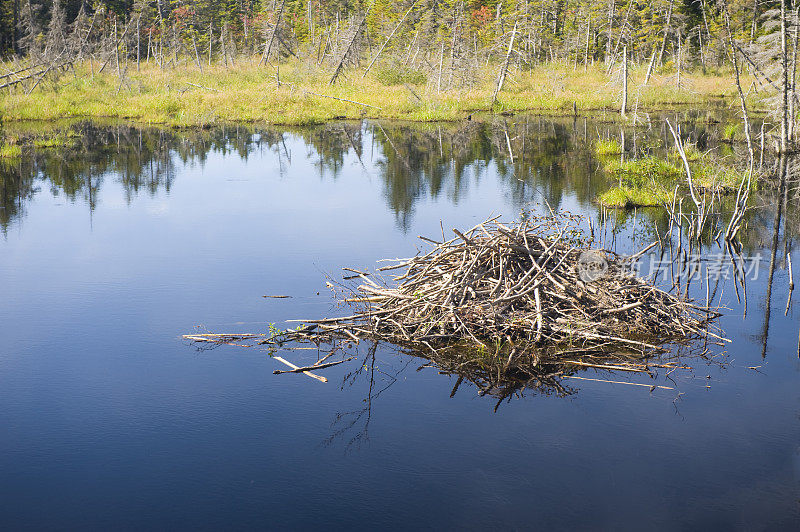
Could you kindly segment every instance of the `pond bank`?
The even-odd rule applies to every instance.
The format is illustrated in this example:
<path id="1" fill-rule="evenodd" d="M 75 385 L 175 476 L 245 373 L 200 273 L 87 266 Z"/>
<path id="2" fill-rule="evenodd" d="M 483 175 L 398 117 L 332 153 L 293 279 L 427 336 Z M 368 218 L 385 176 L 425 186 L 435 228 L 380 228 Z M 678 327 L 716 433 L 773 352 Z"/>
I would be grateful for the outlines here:
<path id="1" fill-rule="evenodd" d="M 275 68 L 260 66 L 255 62 L 240 62 L 230 70 L 220 65 L 163 70 L 155 64 L 129 65 L 127 73 L 98 72 L 98 66 L 88 62 L 79 65 L 56 81 L 37 88 L 30 94 L 17 91 L 0 95 L 0 116 L 4 121 L 49 120 L 68 118 L 115 118 L 150 124 L 164 124 L 172 126 L 207 126 L 223 122 L 245 122 L 278 125 L 309 125 L 340 119 L 395 119 L 421 122 L 459 120 L 481 112 L 517 113 L 525 111 L 560 115 L 601 111 L 619 112 L 622 88 L 609 80 L 601 64 L 583 71 L 564 65 L 549 65 L 515 73 L 491 105 L 496 73 L 491 66 L 477 71 L 472 85 L 457 90 L 439 91 L 435 80 L 376 69 L 364 78 L 355 70 L 332 86 L 323 72 L 312 72 L 300 65 L 281 65 L 277 74 Z M 670 72 L 652 76 L 648 85 L 641 84 L 645 73 L 633 68 L 628 97 L 629 112 L 672 109 L 689 105 L 716 107 L 735 98 L 735 86 L 728 75 L 685 74 L 680 88 L 676 88 Z"/>

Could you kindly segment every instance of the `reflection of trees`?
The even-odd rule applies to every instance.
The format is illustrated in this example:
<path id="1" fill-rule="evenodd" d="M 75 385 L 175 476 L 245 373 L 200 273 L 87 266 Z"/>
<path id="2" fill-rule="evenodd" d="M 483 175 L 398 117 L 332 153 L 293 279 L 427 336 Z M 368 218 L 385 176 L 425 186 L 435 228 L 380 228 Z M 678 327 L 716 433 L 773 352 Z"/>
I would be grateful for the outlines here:
<path id="1" fill-rule="evenodd" d="M 17 160 L 17 164 L 5 164 L 0 161 L 0 226 L 5 234 L 11 221 L 18 217 L 22 216 L 25 203 L 32 198 L 37 191 L 36 185 L 30 173 L 22 170 L 22 163 Z"/>
<path id="2" fill-rule="evenodd" d="M 154 194 L 171 188 L 178 164 L 204 164 L 211 153 L 230 154 L 245 159 L 254 152 L 272 152 L 282 173 L 287 170 L 293 159 L 287 144 L 289 138 L 303 143 L 323 178 L 336 179 L 350 155 L 371 171 L 377 171 L 383 186 L 385 200 L 401 227 L 407 227 L 420 199 L 445 197 L 457 205 L 471 189 L 488 175 L 496 179 L 511 205 L 521 209 L 535 201 L 545 201 L 554 209 L 564 206 L 567 198 L 585 208 L 591 205 L 599 193 L 610 186 L 595 157 L 593 147 L 597 138 L 624 138 L 627 153 L 669 148 L 671 139 L 663 121 L 641 116 L 639 126 L 592 122 L 585 118 L 496 117 L 483 122 L 467 120 L 440 124 L 374 123 L 343 122 L 303 128 L 262 128 L 241 125 L 183 131 L 79 124 L 70 129 L 76 141 L 70 146 L 51 149 L 26 148 L 21 159 L 0 162 L 0 224 L 4 229 L 18 216 L 39 187 L 73 201 L 81 199 L 93 210 L 101 198 L 102 187 L 109 179 L 121 185 L 129 202 L 140 193 Z M 684 132 L 703 149 L 737 149 L 720 143 L 720 127 L 706 112 L 688 112 L 679 117 Z M 741 237 L 745 249 L 758 247 L 766 224 L 759 223 L 760 209 L 754 209 Z M 642 209 L 636 216 L 656 222 L 662 234 L 669 220 L 662 209 Z M 613 214 L 618 222 L 631 221 L 631 213 L 623 211 Z M 794 229 L 799 210 L 784 209 Z M 761 193 L 768 205 L 773 201 L 768 190 Z"/>
<path id="3" fill-rule="evenodd" d="M 360 399 L 357 407 L 336 413 L 331 424 L 331 433 L 324 441 L 325 445 L 342 444 L 347 451 L 369 442 L 369 428 L 381 395 L 391 387 L 407 380 L 402 374 L 415 368 L 417 372 L 429 369 L 455 380 L 454 384 L 440 390 L 453 398 L 459 393 L 481 397 L 490 404 L 495 413 L 505 403 L 518 399 L 537 397 L 567 398 L 580 393 L 580 380 L 607 383 L 625 383 L 635 386 L 650 388 L 651 393 L 657 389 L 673 391 L 695 378 L 695 370 L 714 367 L 724 369 L 730 364 L 724 354 L 710 354 L 707 344 L 700 342 L 696 344 L 674 345 L 670 352 L 642 360 L 642 370 L 633 372 L 617 371 L 611 366 L 588 367 L 554 360 L 515 371 L 498 373 L 494 367 L 464 363 L 457 353 L 457 346 L 441 351 L 431 359 L 428 353 L 408 351 L 396 346 L 366 342 L 361 346 L 352 345 L 344 351 L 359 360 L 343 378 L 341 388 L 350 388 Z M 340 348 L 332 347 L 334 353 Z M 601 364 L 597 359 L 591 363 Z"/>
<path id="4" fill-rule="evenodd" d="M 71 127 L 70 134 L 76 139 L 67 146 L 43 149 L 26 148 L 22 156 L 13 163 L 0 165 L 0 192 L 5 208 L 0 216 L 0 222 L 5 231 L 13 219 L 19 215 L 23 204 L 31 199 L 40 181 L 55 196 L 62 195 L 71 203 L 81 198 L 93 211 L 97 204 L 100 191 L 105 180 L 113 176 L 121 183 L 129 200 L 145 188 L 153 195 L 162 187 L 168 190 L 174 177 L 173 153 L 179 150 L 174 136 L 159 132 L 147 132 L 129 127 L 99 127 L 88 124 Z"/>
<path id="5" fill-rule="evenodd" d="M 387 202 L 403 226 L 407 225 L 415 203 L 422 197 L 437 198 L 444 192 L 452 202 L 457 204 L 467 191 L 472 178 L 477 182 L 488 172 L 498 175 L 515 206 L 520 206 L 531 200 L 537 191 L 543 194 L 557 206 L 561 201 L 565 186 L 570 182 L 564 179 L 567 170 L 572 168 L 575 160 L 570 160 L 570 154 L 574 155 L 571 140 L 564 127 L 549 121 L 539 120 L 532 122 L 526 121 L 513 123 L 505 121 L 481 122 L 466 121 L 432 126 L 416 126 L 401 124 L 382 124 L 376 129 L 374 141 L 381 146 L 382 158 L 377 162 L 384 183 Z M 507 151 L 510 143 L 512 147 L 512 155 Z"/>

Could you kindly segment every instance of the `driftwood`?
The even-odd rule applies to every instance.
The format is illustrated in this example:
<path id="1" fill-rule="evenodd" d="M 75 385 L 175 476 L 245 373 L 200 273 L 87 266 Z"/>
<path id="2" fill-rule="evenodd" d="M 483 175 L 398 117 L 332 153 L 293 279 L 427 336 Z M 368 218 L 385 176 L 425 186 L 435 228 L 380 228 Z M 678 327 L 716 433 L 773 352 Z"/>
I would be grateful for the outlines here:
<path id="1" fill-rule="evenodd" d="M 272 374 L 295 373 L 305 373 L 311 370 L 315 370 L 322 369 L 338 365 L 353 359 L 353 357 L 349 357 L 349 358 L 333 362 L 321 364 L 317 363 L 313 365 L 302 367 L 295 367 L 295 369 L 287 370 L 274 370 Z M 286 363 L 285 359 L 280 359 L 280 357 L 276 357 L 274 358 L 279 359 L 283 362 Z"/>
<path id="2" fill-rule="evenodd" d="M 297 372 L 302 373 L 321 382 L 327 382 L 327 378 L 320 376 L 310 372 L 309 369 L 313 368 L 302 368 L 290 362 L 279 356 L 274 356 L 273 358 L 278 361 L 292 368 L 292 372 Z"/>

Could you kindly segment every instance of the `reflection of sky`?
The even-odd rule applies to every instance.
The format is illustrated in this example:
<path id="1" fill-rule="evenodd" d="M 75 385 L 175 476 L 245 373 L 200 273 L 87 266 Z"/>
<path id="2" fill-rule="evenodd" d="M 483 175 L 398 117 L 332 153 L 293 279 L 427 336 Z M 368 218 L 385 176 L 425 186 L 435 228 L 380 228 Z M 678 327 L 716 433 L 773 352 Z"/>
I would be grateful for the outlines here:
<path id="1" fill-rule="evenodd" d="M 344 453 L 347 436 L 325 447 L 336 413 L 360 409 L 367 392 L 364 378 L 340 391 L 338 384 L 351 367 L 329 368 L 327 386 L 296 375 L 272 376 L 277 365 L 258 352 L 227 347 L 199 353 L 178 339 L 200 323 L 213 332 L 264 330 L 267 323 L 335 313 L 323 274 L 339 277 L 340 267 L 374 268 L 376 259 L 414 254 L 418 235 L 471 226 L 494 212 L 512 219 L 519 211 L 491 163 L 452 202 L 450 194 L 420 195 L 407 227 L 400 229 L 374 166 L 380 153 L 363 155 L 366 171 L 351 151 L 334 181 L 298 136 L 285 136 L 292 163 L 269 150 L 255 151 L 244 162 L 234 153 L 210 153 L 204 165 L 179 165 L 170 192 L 140 193 L 130 202 L 115 176 L 106 175 L 92 216 L 83 198 L 71 203 L 41 192 L 28 204 L 25 217 L 0 242 L 0 331 L 0 466 L 3 528 L 112 525 L 214 528 L 388 526 L 430 527 L 607 528 L 646 523 L 663 528 L 792 527 L 798 514 L 798 318 L 796 305 L 782 315 L 788 291 L 786 270 L 775 271 L 767 359 L 760 359 L 766 274 L 748 286 L 748 317 L 744 318 L 730 282 L 721 299 L 731 310 L 719 323 L 734 342 L 727 347 L 731 368 L 698 367 L 694 380 L 682 377 L 678 401 L 672 393 L 595 382 L 568 383 L 581 391 L 565 400 L 531 397 L 504 405 L 493 415 L 493 402 L 466 385 L 450 400 L 454 379 L 412 363 L 373 405 L 368 441 Z M 401 369 L 408 360 L 386 354 L 378 363 L 383 373 Z M 568 194 L 562 205 L 570 210 L 593 209 Z M 264 300 L 264 294 L 289 294 L 293 300 Z M 705 289 L 694 286 L 695 296 L 704 299 Z"/>

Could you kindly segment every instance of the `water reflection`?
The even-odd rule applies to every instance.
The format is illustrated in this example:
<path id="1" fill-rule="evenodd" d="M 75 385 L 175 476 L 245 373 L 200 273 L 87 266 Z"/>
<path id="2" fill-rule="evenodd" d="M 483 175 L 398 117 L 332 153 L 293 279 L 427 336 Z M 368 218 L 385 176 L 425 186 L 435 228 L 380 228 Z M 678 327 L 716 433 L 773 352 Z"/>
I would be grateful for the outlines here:
<path id="1" fill-rule="evenodd" d="M 741 235 L 742 245 L 727 249 L 712 240 L 720 225 L 705 233 L 702 246 L 686 238 L 687 221 L 662 256 L 674 266 L 659 273 L 658 281 L 668 287 L 691 262 L 683 257 L 722 255 L 726 265 L 761 253 L 760 275 L 706 280 L 704 274 L 679 288 L 704 303 L 707 291 L 727 308 L 719 324 L 730 339 L 727 367 L 702 359 L 688 363 L 694 370 L 635 381 L 673 387 L 674 391 L 567 378 L 549 399 L 532 386 L 500 404 L 499 389 L 485 393 L 465 377 L 385 348 L 359 347 L 360 359 L 325 370 L 326 385 L 300 375 L 271 375 L 280 366 L 257 351 L 228 347 L 199 355 L 175 338 L 200 322 L 213 331 L 251 331 L 270 321 L 327 316 L 333 312 L 320 270 L 340 274 L 340 266 L 374 266 L 374 260 L 414 252 L 417 234 L 432 236 L 440 227 L 464 227 L 493 210 L 510 218 L 524 208 L 564 208 L 590 217 L 597 237 L 622 252 L 638 249 L 667 234 L 671 218 L 661 209 L 604 212 L 593 203 L 596 192 L 610 186 L 593 155 L 594 138 L 624 138 L 627 154 L 671 141 L 656 116 L 632 128 L 607 121 L 517 117 L 447 124 L 348 123 L 289 130 L 233 126 L 191 132 L 80 124 L 69 148 L 25 148 L 22 159 L 0 161 L 1 276 L 5 281 L 2 314 L 0 466 L 6 478 L 4 498 L 14 510 L 4 521 L 51 529 L 66 521 L 98 527 L 113 522 L 251 526 L 269 522 L 289 528 L 333 522 L 340 527 L 362 523 L 523 527 L 534 521 L 566 528 L 619 527 L 635 521 L 697 529 L 710 522 L 757 528 L 772 519 L 786 529 L 798 521 L 797 296 L 784 314 L 789 293 L 787 252 L 792 254 L 798 228 L 797 187 L 791 180 L 758 190 Z M 720 125 L 697 113 L 683 116 L 683 130 L 716 153 L 736 153 L 741 147 L 720 141 Z M 395 492 L 410 487 L 436 496 L 430 507 L 385 505 Z M 294 509 L 313 490 L 331 494 L 300 513 Z M 54 495 L 48 513 L 34 503 L 60 486 L 77 487 Z M 594 369 L 571 374 L 592 379 L 626 380 Z M 314 363 L 315 351 L 292 352 L 294 363 Z M 563 512 L 565 503 L 585 501 L 585 512 Z M 290 294 L 293 299 L 263 300 L 262 294 Z M 623 499 L 635 514 L 613 509 Z M 359 453 L 341 454 L 347 444 Z"/>
<path id="2" fill-rule="evenodd" d="M 121 186 L 128 204 L 141 194 L 169 193 L 180 165 L 204 165 L 211 153 L 234 154 L 245 160 L 253 153 L 271 152 L 278 161 L 278 171 L 284 176 L 292 162 L 293 153 L 287 146 L 287 138 L 300 143 L 322 179 L 336 180 L 345 169 L 349 155 L 355 156 L 362 171 L 381 180 L 385 201 L 402 229 L 408 228 L 418 202 L 443 198 L 457 206 L 462 196 L 489 174 L 505 189 L 509 203 L 523 210 L 535 202 L 556 209 L 565 206 L 591 212 L 603 247 L 615 249 L 622 234 L 631 248 L 670 235 L 676 220 L 662 208 L 607 211 L 592 206 L 599 192 L 610 186 L 594 155 L 593 146 L 598 139 L 618 138 L 626 155 L 667 148 L 671 139 L 665 120 L 644 115 L 635 127 L 581 118 L 506 117 L 441 124 L 419 124 L 355 122 L 285 130 L 259 127 L 227 126 L 203 130 L 177 131 L 121 125 L 73 124 L 60 133 L 68 140 L 56 148 L 25 147 L 22 158 L 0 160 L 0 227 L 5 231 L 25 214 L 26 207 L 42 190 L 73 203 L 80 201 L 92 212 L 98 205 L 109 180 Z M 720 246 L 719 233 L 725 229 L 727 203 L 721 200 L 704 233 L 702 246 L 685 236 L 690 224 L 677 220 L 677 238 L 669 238 L 669 260 L 686 270 L 688 256 L 716 249 L 725 253 L 733 263 L 768 246 L 770 254 L 765 296 L 762 353 L 766 355 L 774 272 L 786 268 L 786 259 L 800 224 L 800 209 L 793 208 L 800 199 L 800 188 L 790 179 L 783 179 L 777 187 L 763 186 L 755 197 L 735 248 Z M 742 157 L 742 147 L 724 141 L 718 113 L 686 112 L 680 116 L 683 132 L 702 150 L 714 150 L 722 156 Z M 734 286 L 745 316 L 747 312 L 747 285 L 740 275 Z M 797 162 L 781 166 L 789 175 L 795 175 Z M 778 166 L 779 162 L 761 159 L 760 164 Z M 713 288 L 714 295 L 721 289 L 717 282 Z"/>
<path id="3" fill-rule="evenodd" d="M 173 183 L 177 164 L 204 165 L 210 153 L 234 153 L 245 160 L 254 152 L 273 152 L 281 173 L 287 172 L 293 156 L 304 155 L 313 162 L 321 178 L 336 180 L 345 167 L 347 156 L 355 156 L 363 172 L 382 181 L 385 200 L 401 228 L 408 228 L 417 202 L 445 197 L 456 205 L 471 186 L 477 186 L 488 173 L 502 182 L 510 203 L 522 207 L 533 201 L 546 201 L 554 210 L 568 203 L 588 207 L 609 185 L 592 151 L 596 139 L 620 138 L 628 155 L 670 147 L 671 137 L 663 119 L 643 119 L 636 127 L 600 122 L 585 118 L 558 119 L 526 116 L 439 124 L 341 123 L 286 130 L 240 126 L 226 126 L 205 130 L 173 131 L 124 125 L 103 126 L 85 122 L 67 127 L 67 145 L 54 148 L 26 147 L 21 158 L 0 160 L 0 226 L 4 231 L 24 214 L 25 205 L 43 186 L 53 195 L 62 195 L 71 202 L 81 199 L 92 211 L 101 200 L 105 179 L 112 179 L 122 186 L 129 203 L 140 193 L 157 194 L 160 189 L 168 193 Z M 734 152 L 732 145 L 724 142 L 715 115 L 687 112 L 681 116 L 683 131 L 702 150 L 716 150 L 722 157 Z M 286 139 L 302 142 L 306 154 L 292 154 Z M 665 227 L 665 215 L 658 209 L 651 209 L 645 214 Z M 752 242 L 762 224 L 755 222 L 743 242 Z M 633 213 L 621 210 L 613 215 L 623 220 Z"/>

